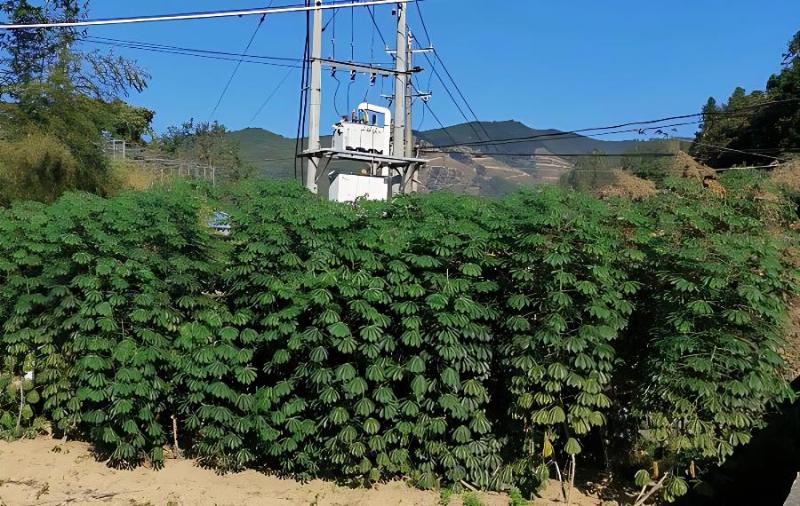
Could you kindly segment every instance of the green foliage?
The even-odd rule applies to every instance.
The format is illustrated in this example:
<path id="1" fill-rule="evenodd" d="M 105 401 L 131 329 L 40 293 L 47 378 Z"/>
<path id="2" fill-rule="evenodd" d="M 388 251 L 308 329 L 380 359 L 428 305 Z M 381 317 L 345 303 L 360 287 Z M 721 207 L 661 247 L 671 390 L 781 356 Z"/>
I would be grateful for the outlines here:
<path id="1" fill-rule="evenodd" d="M 450 488 L 444 488 L 440 490 L 440 495 L 439 502 L 440 506 L 449 506 L 453 492 Z"/>
<path id="2" fill-rule="evenodd" d="M 141 91 L 146 87 L 149 76 L 133 62 L 113 54 L 96 51 L 83 52 L 73 47 L 82 34 L 72 26 L 42 30 L 13 30 L 0 34 L 0 100 L 0 135 L 3 145 L 0 160 L 3 186 L 0 190 L 0 202 L 4 205 L 14 199 L 31 199 L 49 202 L 66 190 L 80 190 L 106 195 L 113 189 L 103 148 L 105 133 L 134 141 L 140 141 L 149 130 L 153 112 L 143 108 L 132 107 L 120 100 L 132 90 Z M 33 3 L 26 0 L 2 0 L 0 10 L 11 23 L 27 23 L 78 20 L 85 16 L 86 4 L 75 0 L 61 0 Z"/>
<path id="3" fill-rule="evenodd" d="M 194 204 L 182 193 L 132 194 L 110 201 L 78 194 L 66 196 L 50 207 L 21 203 L 4 212 L 0 225 L 0 248 L 3 252 L 2 283 L 3 342 L 6 354 L 18 364 L 30 360 L 41 388 L 42 410 L 58 432 L 79 432 L 86 435 L 116 463 L 133 463 L 147 455 L 152 461 L 160 461 L 160 449 L 166 440 L 163 417 L 176 408 L 170 404 L 170 383 L 175 375 L 170 360 L 174 332 L 195 313 L 177 310 L 172 301 L 180 301 L 179 307 L 201 308 L 211 303 L 202 286 L 210 271 L 208 236 L 199 224 Z M 19 365 L 11 374 L 22 375 Z"/>
<path id="4" fill-rule="evenodd" d="M 713 167 L 725 167 L 750 164 L 759 165 L 770 163 L 770 159 L 761 155 L 775 156 L 795 150 L 800 142 L 800 76 L 800 60 L 797 49 L 800 36 L 799 31 L 789 43 L 787 51 L 784 55 L 782 71 L 768 78 L 765 90 L 756 90 L 748 94 L 743 88 L 737 87 L 727 102 L 720 104 L 711 97 L 703 108 L 703 122 L 692 147 L 691 154 L 700 161 Z"/>
<path id="5" fill-rule="evenodd" d="M 641 434 L 640 445 L 653 459 L 661 461 L 661 469 L 672 469 L 675 477 L 693 461 L 723 462 L 739 445 L 749 442 L 753 430 L 762 426 L 765 414 L 773 403 L 790 398 L 794 395 L 782 376 L 783 361 L 779 355 L 783 343 L 782 330 L 787 294 L 796 290 L 796 273 L 781 255 L 786 238 L 765 233 L 759 214 L 746 199 L 721 200 L 683 182 L 673 181 L 672 191 L 641 206 L 635 219 L 643 234 L 639 240 L 646 257 L 640 276 L 648 280 L 643 299 L 650 303 L 640 305 L 639 327 L 625 339 L 625 348 L 634 353 L 626 361 L 640 366 L 635 374 L 650 387 L 632 393 L 630 403 Z M 686 206 L 687 200 L 698 204 Z M 646 336 L 646 342 L 635 343 Z M 680 483 L 673 490 L 681 491 Z"/>
<path id="6" fill-rule="evenodd" d="M 611 401 L 608 394 L 616 359 L 614 343 L 633 309 L 631 298 L 639 286 L 625 271 L 642 260 L 641 252 L 627 246 L 621 232 L 615 225 L 616 218 L 601 202 L 582 194 L 551 191 L 507 201 L 510 212 L 508 238 L 502 241 L 511 248 L 503 270 L 509 277 L 504 282 L 510 288 L 505 305 L 504 338 L 500 348 L 502 370 L 507 371 L 508 389 L 513 396 L 512 414 L 524 432 L 513 440 L 520 459 L 513 467 L 513 474 L 527 474 L 559 457 L 553 453 L 578 454 L 581 449 L 576 437 L 582 437 L 604 424 Z"/>
<path id="7" fill-rule="evenodd" d="M 46 202 L 52 202 L 67 189 L 79 187 L 79 172 L 78 163 L 65 145 L 51 135 L 34 134 L 16 141 L 0 141 L 0 204 L 7 205 L 13 200 L 29 199 Z"/>
<path id="8" fill-rule="evenodd" d="M 0 108 L 0 123 L 3 133 L 0 149 L 0 176 L 6 184 L 0 190 L 0 203 L 6 204 L 11 200 L 26 199 L 50 202 L 67 190 L 82 190 L 100 194 L 107 194 L 112 183 L 103 146 L 105 132 L 135 140 L 147 132 L 153 113 L 146 109 L 132 107 L 119 100 L 109 103 L 86 95 L 79 90 L 68 71 L 69 59 L 64 63 L 54 67 L 43 81 L 32 81 L 15 87 L 16 101 Z"/>
<path id="9" fill-rule="evenodd" d="M 476 494 L 472 493 L 464 493 L 461 498 L 463 506 L 484 506 L 484 503 L 478 498 Z"/>
<path id="10" fill-rule="evenodd" d="M 34 382 L 28 376 L 15 376 L 10 371 L 15 369 L 13 359 L 7 356 L 0 372 L 0 439 L 11 439 L 19 437 L 34 437 L 43 432 L 46 426 L 46 421 L 43 417 L 35 415 L 37 408 L 40 404 L 40 392 Z M 31 368 L 29 359 L 22 368 L 29 369 Z"/>
<path id="11" fill-rule="evenodd" d="M 423 489 L 471 484 L 483 489 L 534 491 L 548 480 L 554 465 L 596 457 L 599 430 L 626 443 L 615 455 L 639 455 L 638 463 L 656 463 L 668 476 L 661 493 L 666 500 L 685 493 L 687 471 L 720 463 L 762 425 L 770 406 L 792 395 L 782 376 L 780 327 L 788 293 L 796 289 L 795 273 L 781 255 L 796 239 L 764 232 L 764 210 L 751 202 L 762 182 L 739 176 L 725 181 L 730 193 L 722 200 L 678 181 L 666 180 L 666 191 L 643 202 L 603 202 L 582 194 L 555 189 L 517 194 L 493 201 L 442 194 L 399 198 L 391 203 L 362 202 L 355 206 L 320 201 L 294 184 L 254 183 L 235 186 L 219 194 L 207 188 L 184 187 L 105 198 L 69 193 L 50 206 L 22 202 L 0 212 L 0 346 L 6 361 L 1 379 L 6 385 L 32 368 L 35 374 L 21 429 L 35 426 L 37 417 L 51 421 L 54 431 L 88 439 L 116 465 L 129 466 L 147 459 L 158 464 L 174 436 L 185 451 L 220 471 L 256 467 L 305 478 L 326 477 L 366 484 L 404 476 Z M 231 214 L 232 235 L 219 237 L 204 225 L 212 211 L 221 207 Z M 16 426 L 14 396 L 0 398 L 0 424 Z M 792 207 L 777 201 L 778 224 L 791 222 Z M 632 478 L 642 487 L 656 480 L 641 471 Z"/>
<path id="12" fill-rule="evenodd" d="M 605 156 L 605 152 L 595 151 L 592 156 L 580 157 L 576 159 L 573 169 L 566 173 L 562 176 L 561 185 L 568 188 L 583 192 L 588 192 L 616 182 L 613 173 L 613 169 L 618 168 L 619 164 L 618 160 Z"/>
<path id="13" fill-rule="evenodd" d="M 509 498 L 509 506 L 526 506 L 530 503 L 526 500 L 521 492 L 518 488 L 514 487 L 508 492 Z"/>
<path id="14" fill-rule="evenodd" d="M 188 159 L 205 166 L 217 168 L 217 176 L 220 181 L 239 181 L 251 177 L 255 172 L 255 168 L 242 159 L 239 142 L 230 137 L 225 126 L 216 122 L 210 123 L 206 122 L 196 123 L 191 119 L 181 125 L 169 127 L 164 135 L 156 141 L 161 150 L 170 155 Z"/>
<path id="15" fill-rule="evenodd" d="M 75 27 L 57 27 L 44 30 L 11 30 L 0 34 L 0 96 L 6 95 L 19 99 L 21 89 L 33 83 L 48 82 L 53 72 L 64 72 L 69 80 L 82 95 L 93 99 L 108 101 L 126 95 L 131 89 L 140 92 L 146 87 L 150 76 L 134 62 L 110 52 L 104 53 L 98 50 L 82 51 L 75 47 L 75 43 L 82 37 L 83 33 Z M 26 24 L 77 21 L 85 18 L 89 3 L 76 0 L 58 0 L 32 3 L 28 0 L 1 0 L 0 9 L 9 23 Z"/>

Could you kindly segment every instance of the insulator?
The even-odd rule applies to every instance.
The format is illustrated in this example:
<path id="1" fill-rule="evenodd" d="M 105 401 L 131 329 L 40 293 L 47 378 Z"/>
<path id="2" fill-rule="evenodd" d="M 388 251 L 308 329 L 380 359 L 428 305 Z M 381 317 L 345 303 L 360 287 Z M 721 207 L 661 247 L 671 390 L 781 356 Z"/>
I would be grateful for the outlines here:
<path id="1" fill-rule="evenodd" d="M 371 86 L 375 85 L 377 77 L 377 74 L 373 73 L 370 78 L 370 84 Z"/>
<path id="2" fill-rule="evenodd" d="M 351 70 L 350 73 L 350 79 L 351 81 L 355 81 L 356 77 L 357 74 L 355 70 Z"/>

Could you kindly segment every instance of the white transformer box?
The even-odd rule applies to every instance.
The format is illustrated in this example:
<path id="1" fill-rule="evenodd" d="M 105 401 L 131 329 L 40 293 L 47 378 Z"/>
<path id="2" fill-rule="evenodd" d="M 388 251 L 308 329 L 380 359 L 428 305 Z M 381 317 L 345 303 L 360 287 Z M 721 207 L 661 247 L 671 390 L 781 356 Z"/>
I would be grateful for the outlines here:
<path id="1" fill-rule="evenodd" d="M 368 200 L 388 200 L 388 186 L 384 177 L 367 176 L 348 174 L 338 174 L 330 186 L 329 197 L 332 201 L 345 202 L 354 202 L 357 198 L 362 197 Z"/>
<path id="2" fill-rule="evenodd" d="M 367 103 L 360 103 L 350 119 L 345 118 L 334 126 L 333 142 L 332 148 L 337 151 L 349 151 L 379 154 L 387 156 L 391 154 L 391 144 L 392 122 L 390 109 Z M 382 121 L 379 125 L 377 116 L 381 116 Z"/>

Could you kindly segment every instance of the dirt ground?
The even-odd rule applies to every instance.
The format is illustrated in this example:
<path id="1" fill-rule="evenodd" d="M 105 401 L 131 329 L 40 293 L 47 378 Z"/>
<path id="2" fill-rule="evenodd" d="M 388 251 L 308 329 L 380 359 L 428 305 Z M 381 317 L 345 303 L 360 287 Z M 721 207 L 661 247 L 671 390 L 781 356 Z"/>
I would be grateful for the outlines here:
<path id="1" fill-rule="evenodd" d="M 41 438 L 11 442 L 0 442 L 0 506 L 38 505 L 123 505 L 128 506 L 249 505 L 439 505 L 441 498 L 439 493 L 414 489 L 403 482 L 395 482 L 368 489 L 353 489 L 318 480 L 306 483 L 270 476 L 253 471 L 224 475 L 200 468 L 188 460 L 168 460 L 161 471 L 143 468 L 128 471 L 112 469 L 94 459 L 87 444 Z M 530 503 L 539 506 L 562 504 L 558 499 L 560 494 L 557 484 L 552 483 L 542 498 Z M 510 500 L 504 494 L 481 494 L 475 495 L 486 506 L 508 505 Z M 601 501 L 575 491 L 572 504 L 578 506 L 596 506 Z M 462 503 L 461 496 L 454 494 L 449 505 L 456 506 Z"/>

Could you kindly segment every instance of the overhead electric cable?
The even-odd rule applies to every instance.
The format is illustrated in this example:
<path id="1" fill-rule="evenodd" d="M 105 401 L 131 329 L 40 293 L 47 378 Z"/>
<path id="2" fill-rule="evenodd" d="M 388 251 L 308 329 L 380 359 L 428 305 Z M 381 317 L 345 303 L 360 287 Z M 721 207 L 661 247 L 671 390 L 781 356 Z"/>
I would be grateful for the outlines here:
<path id="1" fill-rule="evenodd" d="M 435 113 L 427 101 L 423 101 L 423 105 L 426 110 L 430 113 L 434 120 L 440 127 L 445 133 L 452 142 L 456 142 L 454 136 L 450 133 L 449 128 L 445 126 L 438 116 Z M 419 90 L 414 85 L 412 79 L 412 88 L 416 94 L 420 94 Z"/>
<path id="2" fill-rule="evenodd" d="M 471 113 L 472 117 L 483 134 L 486 140 L 491 141 L 492 138 L 485 126 L 480 120 L 455 79 L 446 66 L 440 55 L 432 45 L 431 37 L 418 0 L 415 0 L 415 6 L 429 46 L 432 50 L 434 55 L 450 80 L 467 109 Z M 433 73 L 440 81 L 458 109 L 461 110 L 448 88 L 444 83 L 433 62 L 426 52 L 423 55 L 430 66 Z M 480 141 L 480 135 L 477 136 Z"/>
<path id="3" fill-rule="evenodd" d="M 593 134 L 593 137 L 597 137 L 609 135 L 614 135 L 624 133 L 644 132 L 644 131 L 700 124 L 699 120 L 695 121 L 675 123 L 666 125 L 660 125 L 656 127 L 626 129 L 603 132 L 597 134 Z M 559 132 L 550 134 L 541 134 L 542 137 L 560 135 L 557 137 L 548 137 L 544 139 L 550 142 L 574 139 L 586 138 L 586 136 L 577 134 L 573 132 Z M 424 149 L 428 151 L 441 152 L 451 148 L 468 147 L 463 144 L 454 144 L 445 146 L 431 146 Z M 496 142 L 495 145 L 503 143 Z M 538 139 L 529 139 L 533 141 Z"/>
<path id="4" fill-rule="evenodd" d="M 255 120 L 261 113 L 271 101 L 283 85 L 288 79 L 294 70 L 295 69 L 289 69 L 283 77 L 277 84 L 265 100 L 259 107 L 251 119 L 251 122 Z"/>
<path id="5" fill-rule="evenodd" d="M 189 49 L 183 50 L 154 47 L 144 45 L 109 42 L 85 38 L 80 40 L 89 43 L 129 49 L 138 50 L 163 54 L 169 54 L 183 56 L 188 56 L 212 60 L 237 62 L 241 59 L 243 63 L 263 65 L 276 67 L 291 68 L 302 68 L 299 64 L 280 63 L 276 63 L 259 59 L 251 59 L 247 56 L 244 58 L 240 55 L 225 56 L 224 54 L 216 54 L 206 51 L 199 52 Z"/>
<path id="6" fill-rule="evenodd" d="M 426 23 L 424 19 L 420 5 L 418 0 L 414 0 L 414 4 L 423 29 L 424 34 L 425 34 L 428 45 L 428 47 L 433 47 L 432 40 Z"/>
<path id="7" fill-rule="evenodd" d="M 306 30 L 301 75 L 299 109 L 295 148 L 295 155 L 294 174 L 296 179 L 300 173 L 300 181 L 304 181 L 304 164 L 302 164 L 299 156 L 302 149 L 302 141 L 305 131 L 305 121 L 307 109 L 308 84 L 310 68 L 307 64 L 309 60 L 310 50 L 310 35 L 311 31 L 310 24 L 310 12 L 306 10 Z M 305 5 L 309 6 L 312 0 L 305 0 Z M 298 172 L 298 162 L 300 166 Z"/>
<path id="8" fill-rule="evenodd" d="M 141 41 L 130 40 L 95 36 L 86 36 L 79 39 L 88 42 L 99 41 L 111 43 L 116 43 L 127 46 L 140 46 L 150 48 L 171 50 L 224 56 L 241 57 L 252 59 L 275 61 L 295 62 L 299 63 L 303 59 L 294 57 L 255 54 L 228 52 L 215 50 L 196 48 L 190 48 L 179 46 Z"/>
<path id="9" fill-rule="evenodd" d="M 490 142 L 482 141 L 455 143 L 451 145 L 447 145 L 435 146 L 438 148 L 442 148 L 491 144 L 501 144 L 521 142 L 551 137 L 555 137 L 580 133 L 609 130 L 628 126 L 641 125 L 650 125 L 678 119 L 703 118 L 695 122 L 690 122 L 690 124 L 694 124 L 702 122 L 708 116 L 720 117 L 741 116 L 744 111 L 748 111 L 782 103 L 800 101 L 800 98 L 793 98 L 766 102 L 761 104 L 739 108 L 732 111 L 724 111 L 713 113 L 696 113 L 649 120 L 632 121 L 615 125 L 577 129 L 568 131 L 500 139 L 496 139 Z M 677 125 L 661 125 L 653 128 L 663 128 Z M 593 136 L 597 136 L 602 134 L 588 134 Z M 630 131 L 637 131 L 641 129 L 634 129 Z"/>
<path id="10" fill-rule="evenodd" d="M 703 142 L 693 141 L 695 144 L 723 151 L 732 152 L 750 155 L 780 161 L 782 159 L 771 156 L 763 154 L 750 152 L 743 150 L 736 149 L 722 146 L 704 143 Z"/>
<path id="11" fill-rule="evenodd" d="M 357 2 L 348 1 L 342 2 L 332 2 L 319 5 L 291 5 L 269 8 L 260 8 L 184 13 L 130 17 L 97 19 L 93 20 L 22 24 L 0 24 L 0 30 L 22 30 L 73 27 L 82 27 L 127 24 L 156 22 L 198 20 L 263 15 L 297 12 L 306 12 L 316 10 L 326 10 L 350 7 L 385 5 L 401 3 L 406 3 L 412 0 L 364 0 Z"/>
<path id="12" fill-rule="evenodd" d="M 675 157 L 678 153 L 636 152 L 619 154 L 599 153 L 543 153 L 529 152 L 525 153 L 511 152 L 499 152 L 487 154 L 484 156 L 525 157 L 541 156 L 544 157 L 583 157 L 614 158 L 637 157 L 647 158 L 650 157 L 658 158 Z M 438 151 L 438 153 L 450 154 L 453 153 L 464 153 L 457 151 Z"/>
<path id="13" fill-rule="evenodd" d="M 212 111 L 209 117 L 209 122 L 213 119 L 229 89 L 241 66 L 243 58 L 236 63 L 236 64 Z M 266 20 L 266 13 L 260 18 L 256 27 L 247 43 L 243 53 L 246 54 L 250 49 L 258 33 Z M 270 0 L 267 8 L 271 7 L 275 0 Z"/>

